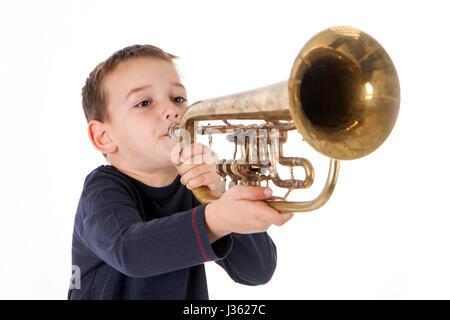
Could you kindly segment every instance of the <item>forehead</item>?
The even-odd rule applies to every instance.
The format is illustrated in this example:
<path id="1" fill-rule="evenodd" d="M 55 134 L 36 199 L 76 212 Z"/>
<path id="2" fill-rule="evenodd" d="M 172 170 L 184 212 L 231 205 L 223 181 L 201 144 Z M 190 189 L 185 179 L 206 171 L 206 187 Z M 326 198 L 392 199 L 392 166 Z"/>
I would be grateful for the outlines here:
<path id="1" fill-rule="evenodd" d="M 122 100 L 133 88 L 149 85 L 156 85 L 176 82 L 180 82 L 178 72 L 173 64 L 160 58 L 150 57 L 138 57 L 119 63 L 114 70 L 107 75 L 104 80 L 104 86 L 105 92 L 109 98 Z"/>

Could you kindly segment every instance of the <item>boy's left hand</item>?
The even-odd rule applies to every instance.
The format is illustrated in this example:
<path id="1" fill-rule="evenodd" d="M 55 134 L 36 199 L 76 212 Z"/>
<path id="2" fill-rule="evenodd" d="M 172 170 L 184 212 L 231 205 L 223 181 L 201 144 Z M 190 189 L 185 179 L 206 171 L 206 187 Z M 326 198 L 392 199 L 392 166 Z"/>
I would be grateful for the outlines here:
<path id="1" fill-rule="evenodd" d="M 193 143 L 184 149 L 180 159 L 179 152 L 179 148 L 174 148 L 171 157 L 172 162 L 181 176 L 181 182 L 190 190 L 203 186 L 207 186 L 211 191 L 213 195 L 219 197 L 223 195 L 223 185 L 222 187 L 223 179 L 216 173 L 216 165 L 218 158 L 216 154 L 211 149 L 204 145 L 199 143 Z"/>

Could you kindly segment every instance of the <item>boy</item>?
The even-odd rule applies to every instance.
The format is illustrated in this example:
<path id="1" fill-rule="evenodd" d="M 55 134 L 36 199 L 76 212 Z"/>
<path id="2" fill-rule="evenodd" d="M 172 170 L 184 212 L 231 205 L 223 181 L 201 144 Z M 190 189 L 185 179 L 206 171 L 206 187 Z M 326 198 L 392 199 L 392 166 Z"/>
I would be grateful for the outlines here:
<path id="1" fill-rule="evenodd" d="M 98 167 L 86 176 L 75 218 L 72 248 L 72 263 L 80 272 L 79 283 L 69 289 L 68 299 L 209 299 L 203 262 L 214 261 L 222 267 L 234 281 L 249 285 L 259 285 L 269 281 L 276 266 L 276 248 L 266 231 L 272 224 L 280 226 L 291 218 L 293 214 L 280 214 L 260 200 L 270 198 L 270 188 L 237 186 L 222 194 L 219 187 L 220 177 L 215 171 L 215 165 L 200 161 L 203 154 L 213 154 L 206 146 L 183 149 L 182 158 L 174 157 L 177 144 L 168 137 L 168 128 L 170 124 L 181 119 L 187 104 L 186 93 L 172 59 L 177 58 L 151 45 L 136 45 L 122 49 L 97 66 L 90 74 L 82 91 L 82 104 L 88 124 L 88 133 L 93 146 L 103 154 L 109 164 Z M 189 190 L 202 185 L 206 186 L 221 198 L 206 205 L 201 205 Z"/>

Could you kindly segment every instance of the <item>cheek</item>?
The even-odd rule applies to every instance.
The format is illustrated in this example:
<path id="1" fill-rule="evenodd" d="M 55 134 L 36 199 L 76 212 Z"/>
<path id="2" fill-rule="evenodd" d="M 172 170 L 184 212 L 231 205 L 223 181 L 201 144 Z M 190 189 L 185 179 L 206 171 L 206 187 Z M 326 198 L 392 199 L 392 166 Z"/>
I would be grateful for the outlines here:
<path id="1" fill-rule="evenodd" d="M 145 122 L 139 122 L 141 123 L 137 123 L 130 128 L 130 132 L 133 132 L 134 138 L 139 141 L 139 143 L 147 145 L 152 144 L 154 143 L 157 138 L 156 136 L 156 132 L 155 127 L 153 124 Z"/>
<path id="2" fill-rule="evenodd" d="M 127 140 L 123 141 L 127 144 L 132 144 L 138 147 L 142 145 L 146 146 L 155 142 L 156 136 L 156 127 L 154 122 L 151 118 L 145 117 L 140 117 L 136 116 L 134 117 L 130 117 L 124 121 L 123 126 L 124 135 L 122 136 Z"/>

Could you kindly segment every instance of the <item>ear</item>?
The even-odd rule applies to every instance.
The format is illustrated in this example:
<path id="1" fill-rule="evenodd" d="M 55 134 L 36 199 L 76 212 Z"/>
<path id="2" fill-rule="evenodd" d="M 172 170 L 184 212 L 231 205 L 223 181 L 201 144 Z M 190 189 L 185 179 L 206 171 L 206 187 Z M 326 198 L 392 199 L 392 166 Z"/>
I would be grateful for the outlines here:
<path id="1" fill-rule="evenodd" d="M 105 154 L 113 153 L 117 150 L 117 146 L 111 138 L 103 122 L 96 120 L 91 120 L 88 125 L 88 134 L 92 144 L 98 150 Z"/>

